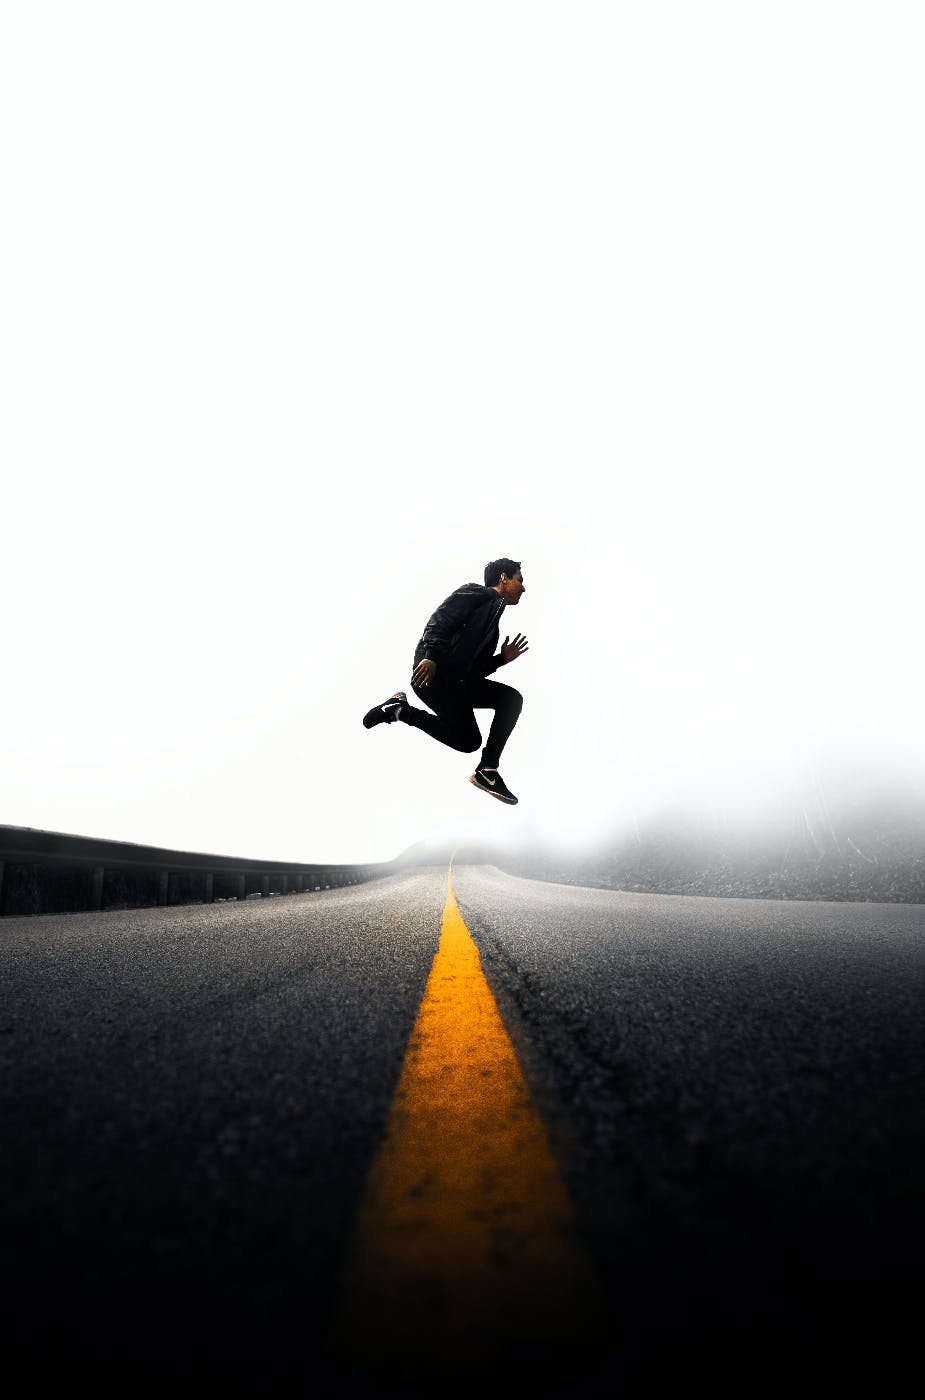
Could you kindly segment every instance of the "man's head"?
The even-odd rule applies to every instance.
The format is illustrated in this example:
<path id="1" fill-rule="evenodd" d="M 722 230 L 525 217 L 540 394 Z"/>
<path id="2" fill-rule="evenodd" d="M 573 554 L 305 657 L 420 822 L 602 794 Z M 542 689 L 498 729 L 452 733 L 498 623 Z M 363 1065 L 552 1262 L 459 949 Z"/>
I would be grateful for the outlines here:
<path id="1" fill-rule="evenodd" d="M 493 587 L 508 605 L 517 605 L 525 589 L 520 562 L 507 558 L 502 558 L 490 562 L 485 569 L 484 577 L 486 586 Z"/>

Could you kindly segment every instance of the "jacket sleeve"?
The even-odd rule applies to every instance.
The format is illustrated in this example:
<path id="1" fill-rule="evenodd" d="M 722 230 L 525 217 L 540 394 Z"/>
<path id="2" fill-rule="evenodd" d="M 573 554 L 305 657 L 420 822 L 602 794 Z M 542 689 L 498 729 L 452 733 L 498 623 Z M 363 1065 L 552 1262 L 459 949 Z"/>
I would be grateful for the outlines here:
<path id="1" fill-rule="evenodd" d="M 424 657 L 437 662 L 448 653 L 455 638 L 471 613 L 479 604 L 481 600 L 477 597 L 471 598 L 463 594 L 453 593 L 435 611 L 426 624 L 421 638 Z"/>
<path id="2" fill-rule="evenodd" d="M 489 676 L 506 663 L 505 663 L 500 653 L 488 658 L 485 663 L 484 667 L 479 667 L 483 677 Z"/>

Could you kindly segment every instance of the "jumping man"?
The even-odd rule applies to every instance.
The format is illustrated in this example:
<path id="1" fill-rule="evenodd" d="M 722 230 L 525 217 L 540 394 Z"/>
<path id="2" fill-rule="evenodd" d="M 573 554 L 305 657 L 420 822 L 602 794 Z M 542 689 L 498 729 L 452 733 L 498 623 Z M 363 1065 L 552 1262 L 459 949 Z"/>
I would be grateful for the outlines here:
<path id="1" fill-rule="evenodd" d="M 416 695 L 434 714 L 410 705 L 403 690 L 368 711 L 362 722 L 367 729 L 381 723 L 405 722 L 460 752 L 475 752 L 482 739 L 473 711 L 479 707 L 495 711 L 479 764 L 468 781 L 503 802 L 514 805 L 518 801 L 501 778 L 498 768 L 502 752 L 522 709 L 522 695 L 512 687 L 486 679 L 501 666 L 514 661 L 528 650 L 527 638 L 518 633 L 512 640 L 507 636 L 495 655 L 500 633 L 499 620 L 506 606 L 517 606 L 525 590 L 520 563 L 503 557 L 488 564 L 484 572 L 485 584 L 468 583 L 455 590 L 432 614 L 415 649 L 411 686 Z"/>

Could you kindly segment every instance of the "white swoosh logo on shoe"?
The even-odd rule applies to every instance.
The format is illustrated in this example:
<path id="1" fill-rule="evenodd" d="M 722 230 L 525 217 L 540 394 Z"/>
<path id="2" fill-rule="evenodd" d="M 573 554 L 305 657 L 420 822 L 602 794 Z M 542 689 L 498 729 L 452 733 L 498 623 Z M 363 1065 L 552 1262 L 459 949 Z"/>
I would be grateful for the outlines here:
<path id="1" fill-rule="evenodd" d="M 491 786 L 494 786 L 497 780 L 495 779 L 488 778 L 486 774 L 482 773 L 481 776 L 483 780 Z"/>

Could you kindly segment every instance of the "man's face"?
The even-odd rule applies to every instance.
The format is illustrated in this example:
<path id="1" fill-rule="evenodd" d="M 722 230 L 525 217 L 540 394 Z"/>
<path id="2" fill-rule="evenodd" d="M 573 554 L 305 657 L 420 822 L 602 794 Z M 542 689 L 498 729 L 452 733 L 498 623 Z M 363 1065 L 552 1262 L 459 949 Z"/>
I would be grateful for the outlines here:
<path id="1" fill-rule="evenodd" d="M 508 606 L 517 605 L 525 591 L 525 586 L 523 580 L 522 571 L 518 571 L 512 578 L 502 573 L 498 588 L 500 594 Z"/>

